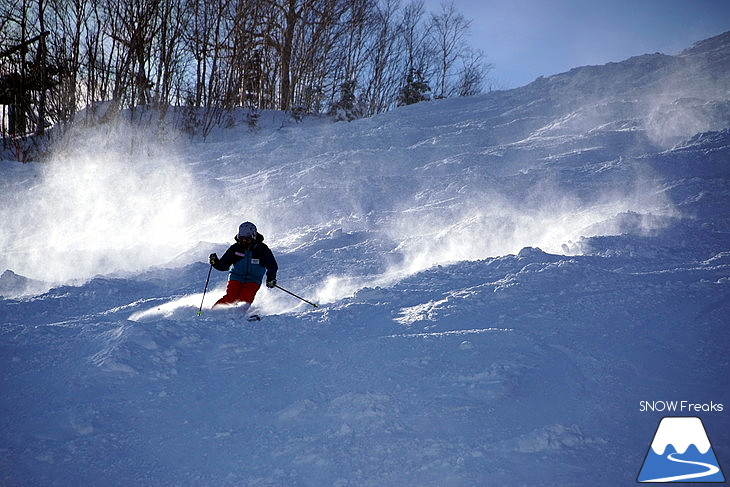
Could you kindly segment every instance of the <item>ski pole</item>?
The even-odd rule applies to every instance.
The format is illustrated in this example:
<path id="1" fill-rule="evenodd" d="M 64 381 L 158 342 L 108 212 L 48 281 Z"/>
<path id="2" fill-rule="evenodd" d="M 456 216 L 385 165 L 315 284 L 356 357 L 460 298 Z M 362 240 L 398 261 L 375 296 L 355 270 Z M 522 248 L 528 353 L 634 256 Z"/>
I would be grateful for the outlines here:
<path id="1" fill-rule="evenodd" d="M 213 266 L 211 263 L 206 281 L 203 295 L 203 299 L 201 300 L 201 304 L 199 309 L 198 316 L 202 316 L 202 309 L 205 296 L 209 282 L 210 277 Z"/>
<path id="2" fill-rule="evenodd" d="M 309 301 L 287 290 L 283 288 L 277 284 L 275 287 L 306 303 L 313 306 L 314 308 L 318 307 L 318 304 Z"/>

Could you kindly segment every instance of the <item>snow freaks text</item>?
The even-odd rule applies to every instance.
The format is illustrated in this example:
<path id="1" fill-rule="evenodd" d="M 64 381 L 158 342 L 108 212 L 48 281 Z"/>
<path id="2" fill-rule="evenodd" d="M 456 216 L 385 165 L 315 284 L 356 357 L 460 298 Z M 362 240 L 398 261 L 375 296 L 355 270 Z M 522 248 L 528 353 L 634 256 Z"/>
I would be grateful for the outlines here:
<path id="1" fill-rule="evenodd" d="M 675 400 L 671 401 L 662 400 L 654 401 L 644 401 L 640 401 L 639 412 L 660 412 L 683 413 L 714 412 L 723 412 L 724 408 L 723 403 L 708 402 L 710 403 L 696 403 L 684 400 L 679 401 Z"/>

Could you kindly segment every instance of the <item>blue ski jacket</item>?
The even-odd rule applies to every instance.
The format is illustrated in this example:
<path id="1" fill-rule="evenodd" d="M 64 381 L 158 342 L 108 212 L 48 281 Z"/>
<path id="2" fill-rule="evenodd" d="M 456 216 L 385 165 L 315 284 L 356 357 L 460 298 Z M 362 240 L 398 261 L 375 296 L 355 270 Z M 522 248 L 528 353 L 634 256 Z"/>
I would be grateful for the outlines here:
<path id="1" fill-rule="evenodd" d="M 241 282 L 250 282 L 260 284 L 265 275 L 268 281 L 275 279 L 277 274 L 278 266 L 273 254 L 266 244 L 262 243 L 264 238 L 261 234 L 257 234 L 257 239 L 254 243 L 247 245 L 237 242 L 230 246 L 228 250 L 213 264 L 214 268 L 220 271 L 229 271 L 228 280 L 233 280 Z"/>

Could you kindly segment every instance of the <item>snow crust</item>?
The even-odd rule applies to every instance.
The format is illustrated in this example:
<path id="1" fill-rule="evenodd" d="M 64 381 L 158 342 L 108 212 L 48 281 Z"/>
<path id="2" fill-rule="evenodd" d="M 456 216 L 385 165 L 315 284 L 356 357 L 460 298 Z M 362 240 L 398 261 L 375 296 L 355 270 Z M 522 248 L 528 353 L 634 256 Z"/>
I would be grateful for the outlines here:
<path id="1" fill-rule="evenodd" d="M 371 119 L 336 124 L 311 118 L 298 123 L 279 113 L 265 113 L 254 131 L 242 123 L 213 133 L 207 141 L 191 140 L 153 118 L 141 132 L 125 122 L 77 131 L 59 143 L 54 161 L 44 164 L 0 163 L 0 308 L 0 485 L 340 486 L 633 485 L 662 412 L 641 412 L 640 401 L 683 401 L 729 405 L 727 346 L 730 309 L 730 84 L 727 35 L 698 44 L 677 56 L 649 55 L 607 65 L 577 68 L 508 92 L 408 106 Z M 280 262 L 279 285 L 321 304 L 316 310 L 277 290 L 261 289 L 253 306 L 264 320 L 247 323 L 236 309 L 210 310 L 225 287 L 225 274 L 214 272 L 199 316 L 210 253 L 224 251 L 242 220 L 254 221 Z M 701 412 L 720 465 L 730 464 L 730 420 L 725 412 Z"/>

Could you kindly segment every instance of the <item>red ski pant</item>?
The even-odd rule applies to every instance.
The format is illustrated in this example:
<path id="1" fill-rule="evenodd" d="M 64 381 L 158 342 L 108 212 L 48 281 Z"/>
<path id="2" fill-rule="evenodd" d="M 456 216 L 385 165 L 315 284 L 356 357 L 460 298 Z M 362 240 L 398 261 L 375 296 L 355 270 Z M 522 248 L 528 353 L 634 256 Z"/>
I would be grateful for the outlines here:
<path id="1" fill-rule="evenodd" d="M 252 303 L 260 285 L 252 282 L 241 282 L 234 280 L 229 280 L 227 284 L 226 294 L 213 305 L 213 307 L 220 305 L 229 305 L 244 302 Z"/>

